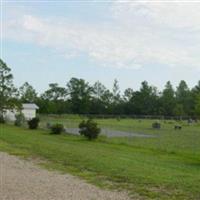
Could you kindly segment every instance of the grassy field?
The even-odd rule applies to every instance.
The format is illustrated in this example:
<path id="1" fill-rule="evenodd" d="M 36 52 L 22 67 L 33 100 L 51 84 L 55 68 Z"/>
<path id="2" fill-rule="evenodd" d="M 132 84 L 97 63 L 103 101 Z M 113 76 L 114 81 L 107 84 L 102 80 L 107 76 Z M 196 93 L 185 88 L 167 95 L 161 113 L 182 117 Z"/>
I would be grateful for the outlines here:
<path id="1" fill-rule="evenodd" d="M 154 134 L 158 137 L 152 138 L 109 138 L 101 137 L 95 141 L 88 141 L 79 136 L 65 135 L 56 136 L 47 134 L 49 132 L 41 129 L 35 131 L 24 128 L 18 128 L 11 125 L 0 125 L 0 150 L 25 157 L 38 157 L 46 161 L 41 164 L 50 169 L 57 169 L 65 172 L 69 172 L 97 185 L 104 187 L 123 189 L 127 189 L 131 195 L 145 199 L 175 199 L 179 200 L 188 199 L 200 199 L 200 124 L 196 124 L 188 126 L 186 122 L 181 122 L 183 129 L 180 131 L 174 131 L 173 126 L 178 122 L 170 121 L 162 121 L 162 126 L 161 130 L 155 130 L 151 129 L 152 120 L 143 120 L 123 119 L 119 121 L 112 119 L 102 120 L 97 120 L 101 127 L 106 127 L 112 129 L 136 132 L 141 133 L 149 133 Z M 76 128 L 81 119 L 79 117 L 69 118 L 65 116 L 61 117 L 53 117 L 41 116 L 42 121 L 41 126 L 45 126 L 45 122 L 60 122 L 69 127 L 75 126 Z"/>

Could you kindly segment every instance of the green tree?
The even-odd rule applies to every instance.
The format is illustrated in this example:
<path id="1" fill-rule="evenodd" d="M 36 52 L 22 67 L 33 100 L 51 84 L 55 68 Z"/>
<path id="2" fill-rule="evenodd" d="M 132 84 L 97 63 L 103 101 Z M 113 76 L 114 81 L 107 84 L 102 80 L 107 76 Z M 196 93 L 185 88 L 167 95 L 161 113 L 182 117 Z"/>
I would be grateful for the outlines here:
<path id="1" fill-rule="evenodd" d="M 197 84 L 192 90 L 192 94 L 194 102 L 194 114 L 200 116 L 200 82 L 199 80 Z"/>
<path id="2" fill-rule="evenodd" d="M 194 93 L 198 93 L 199 95 L 200 91 L 200 79 L 197 84 L 192 90 Z"/>
<path id="3" fill-rule="evenodd" d="M 89 84 L 89 83 L 82 79 L 72 78 L 71 79 L 67 84 L 68 93 L 70 94 L 71 100 L 70 98 L 73 113 L 83 114 L 87 114 L 89 113 L 90 103 L 92 93 L 93 89 L 92 88 Z"/>
<path id="4" fill-rule="evenodd" d="M 133 97 L 134 92 L 132 88 L 127 88 L 124 92 L 123 98 L 125 102 L 127 102 L 131 101 L 131 100 Z"/>
<path id="5" fill-rule="evenodd" d="M 37 98 L 37 94 L 35 89 L 27 82 L 25 82 L 19 89 L 20 97 L 22 102 L 25 103 L 31 103 L 36 102 Z"/>
<path id="6" fill-rule="evenodd" d="M 4 113 L 5 113 L 7 109 L 13 109 L 16 105 L 17 101 L 16 100 L 16 90 L 13 84 L 13 76 L 11 73 L 11 69 L 5 64 L 1 58 L 0 61 L 0 121 L 4 122 Z"/>
<path id="7" fill-rule="evenodd" d="M 196 99 L 195 106 L 195 114 L 199 116 L 200 116 L 200 92 L 196 97 L 195 101 Z"/>
<path id="8" fill-rule="evenodd" d="M 68 113 L 69 111 L 69 103 L 67 100 L 67 89 L 63 87 L 59 86 L 60 85 L 56 83 L 52 83 L 50 84 L 49 85 L 49 89 L 47 90 L 43 93 L 38 101 L 38 104 L 42 113 L 48 113 L 59 114 Z"/>
<path id="9" fill-rule="evenodd" d="M 106 88 L 103 84 L 98 81 L 94 83 L 96 84 L 93 85 L 93 96 L 96 98 L 101 100 L 106 90 Z"/>
<path id="10" fill-rule="evenodd" d="M 174 114 L 174 115 L 178 116 L 182 116 L 185 115 L 185 112 L 182 104 L 176 104 L 173 112 Z"/>
<path id="11" fill-rule="evenodd" d="M 113 84 L 112 93 L 112 102 L 111 106 L 112 114 L 123 114 L 123 103 L 122 103 L 123 101 L 120 94 L 120 90 L 119 83 L 117 79 L 115 79 Z"/>
<path id="12" fill-rule="evenodd" d="M 133 114 L 135 113 L 133 100 L 134 92 L 132 88 L 128 88 L 124 91 L 123 100 L 123 106 L 124 114 Z"/>
<path id="13" fill-rule="evenodd" d="M 112 89 L 113 93 L 113 103 L 116 104 L 120 103 L 121 98 L 120 95 L 120 91 L 119 84 L 117 79 L 115 79 L 113 85 L 113 91 Z"/>
<path id="14" fill-rule="evenodd" d="M 159 112 L 159 104 L 160 104 L 158 100 L 159 100 L 157 89 L 155 87 L 149 86 L 148 82 L 146 81 L 145 81 L 141 83 L 141 86 L 140 91 L 138 91 L 134 92 L 133 97 L 133 101 L 134 109 L 136 114 L 148 115 L 152 115 L 160 113 Z"/>
<path id="15" fill-rule="evenodd" d="M 189 91 L 189 89 L 187 83 L 183 80 L 181 81 L 180 82 L 177 88 L 176 93 L 176 97 L 178 101 L 178 102 L 183 103 L 185 99 L 186 98 L 187 98 Z"/>
<path id="16" fill-rule="evenodd" d="M 112 114 L 113 112 L 113 107 L 112 109 L 113 100 L 112 102 L 113 96 L 112 92 L 108 89 L 106 89 L 102 96 L 102 100 L 105 108 L 105 112 L 102 114 L 106 113 L 104 114 Z"/>
<path id="17" fill-rule="evenodd" d="M 92 91 L 92 95 L 90 107 L 90 113 L 93 114 L 101 114 L 105 113 L 106 108 L 106 104 L 108 103 L 104 102 L 104 96 L 106 91 L 106 87 L 101 83 L 98 80 L 93 86 Z"/>
<path id="18" fill-rule="evenodd" d="M 193 110 L 194 110 L 194 104 L 192 94 L 187 84 L 183 79 L 179 84 L 176 91 L 176 96 L 177 104 L 182 105 L 184 113 L 184 114 L 191 115 Z"/>
<path id="19" fill-rule="evenodd" d="M 53 83 L 49 84 L 49 89 L 44 92 L 44 94 L 42 94 L 42 97 L 45 99 L 57 101 L 55 100 L 65 100 L 67 96 L 67 92 L 66 88 L 62 87 L 59 86 L 58 83 Z"/>
<path id="20" fill-rule="evenodd" d="M 175 92 L 171 83 L 169 82 L 171 81 L 168 81 L 165 86 L 164 90 L 163 90 L 161 98 L 161 102 L 163 113 L 166 116 L 172 116 L 174 114 L 174 110 L 176 105 Z"/>

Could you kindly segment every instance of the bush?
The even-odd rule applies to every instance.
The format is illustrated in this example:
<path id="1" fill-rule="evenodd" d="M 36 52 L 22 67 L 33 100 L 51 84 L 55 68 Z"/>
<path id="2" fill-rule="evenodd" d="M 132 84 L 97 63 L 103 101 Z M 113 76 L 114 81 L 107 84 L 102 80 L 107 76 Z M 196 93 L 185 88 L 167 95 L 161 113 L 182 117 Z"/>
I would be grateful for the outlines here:
<path id="1" fill-rule="evenodd" d="M 34 117 L 36 118 L 33 118 L 30 120 L 28 122 L 29 129 L 37 129 L 39 124 L 39 120 L 40 121 L 38 117 Z"/>
<path id="2" fill-rule="evenodd" d="M 156 129 L 160 129 L 161 128 L 161 124 L 159 122 L 155 122 L 152 124 L 152 128 Z"/>
<path id="3" fill-rule="evenodd" d="M 25 118 L 23 114 L 24 113 L 18 113 L 20 114 L 16 114 L 15 117 L 15 123 L 14 121 L 15 126 L 22 126 L 23 122 L 24 124 Z"/>
<path id="4" fill-rule="evenodd" d="M 79 125 L 79 129 L 80 127 L 79 133 L 89 139 L 89 140 L 96 139 L 100 133 L 101 129 L 100 131 L 100 127 L 99 129 L 96 122 L 95 122 L 91 119 L 87 120 L 88 121 L 83 120 Z"/>
<path id="5" fill-rule="evenodd" d="M 51 128 L 51 134 L 61 134 L 63 132 L 64 128 L 65 127 L 61 124 L 53 124 L 55 125 L 51 125 L 50 130 Z"/>
<path id="6" fill-rule="evenodd" d="M 5 120 L 3 116 L 1 114 L 0 117 L 0 124 L 4 124 L 5 122 Z"/>
<path id="7" fill-rule="evenodd" d="M 182 126 L 180 125 L 175 125 L 174 128 L 176 130 L 181 130 L 182 128 Z"/>

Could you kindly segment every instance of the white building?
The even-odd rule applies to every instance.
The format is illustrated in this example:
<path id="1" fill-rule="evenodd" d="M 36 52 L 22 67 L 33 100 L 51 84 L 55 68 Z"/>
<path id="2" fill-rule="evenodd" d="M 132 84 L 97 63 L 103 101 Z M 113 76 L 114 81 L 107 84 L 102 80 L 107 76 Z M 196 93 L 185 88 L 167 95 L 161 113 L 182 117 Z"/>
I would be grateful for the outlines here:
<path id="1" fill-rule="evenodd" d="M 24 115 L 25 119 L 28 120 L 33 118 L 36 117 L 36 112 L 38 108 L 39 110 L 39 108 L 36 104 L 32 103 L 25 103 L 27 104 L 22 104 L 22 110 L 21 110 Z M 7 110 L 7 112 L 5 114 L 5 118 L 10 121 L 14 121 L 15 120 L 15 116 L 17 113 L 17 111 L 16 110 L 10 111 L 12 110 Z"/>
<path id="2" fill-rule="evenodd" d="M 22 112 L 24 115 L 26 120 L 27 119 L 31 119 L 35 117 L 36 117 L 36 112 L 39 108 L 36 104 L 30 103 L 26 103 L 28 104 L 22 104 Z"/>

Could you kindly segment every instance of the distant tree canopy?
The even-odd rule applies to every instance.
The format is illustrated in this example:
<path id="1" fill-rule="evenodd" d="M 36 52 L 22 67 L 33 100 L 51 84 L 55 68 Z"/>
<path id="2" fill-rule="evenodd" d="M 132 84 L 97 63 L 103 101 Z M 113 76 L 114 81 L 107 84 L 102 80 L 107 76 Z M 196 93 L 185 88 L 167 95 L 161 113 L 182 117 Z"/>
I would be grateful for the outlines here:
<path id="1" fill-rule="evenodd" d="M 67 82 L 65 87 L 60 86 L 58 83 L 53 83 L 49 84 L 49 88 L 40 95 L 36 91 L 27 81 L 18 90 L 18 99 L 16 96 L 16 90 L 12 82 L 13 78 L 10 68 L 0 59 L 0 112 L 2 113 L 6 110 L 4 109 L 13 107 L 13 104 L 19 102 L 36 102 L 40 108 L 39 112 L 49 114 L 62 114 L 66 113 L 83 114 L 100 114 L 105 115 L 109 114 L 116 115 L 153 115 L 176 116 L 181 116 L 185 115 L 194 116 L 200 116 L 200 80 L 191 90 L 185 81 L 181 80 L 177 88 L 173 87 L 170 81 L 167 82 L 163 90 L 159 92 L 156 87 L 149 85 L 148 81 L 143 81 L 139 90 L 135 91 L 131 88 L 127 88 L 123 93 L 121 92 L 118 80 L 116 78 L 114 81 L 112 90 L 110 90 L 98 81 L 92 85 L 83 79 L 79 79 L 74 77 Z"/>
<path id="2" fill-rule="evenodd" d="M 147 81 L 143 81 L 139 90 L 135 91 L 131 88 L 127 88 L 121 95 L 119 84 L 117 80 L 114 80 L 113 87 L 111 91 L 98 81 L 93 86 L 83 79 L 71 78 L 65 87 L 67 88 L 61 87 L 57 84 L 49 84 L 49 89 L 41 95 L 37 97 L 37 102 L 40 108 L 40 113 L 46 113 L 61 114 L 65 113 L 84 114 L 100 114 L 104 115 L 108 114 L 117 115 L 153 115 L 176 116 L 184 116 L 182 115 L 196 116 L 200 116 L 200 81 L 190 90 L 186 82 L 182 80 L 176 89 L 174 89 L 170 81 L 167 82 L 162 92 L 155 87 L 150 85 Z"/>

